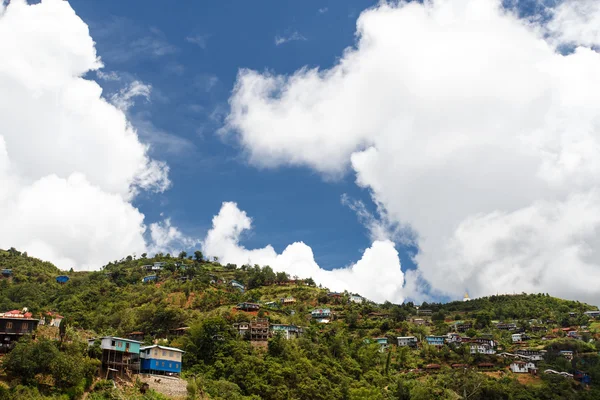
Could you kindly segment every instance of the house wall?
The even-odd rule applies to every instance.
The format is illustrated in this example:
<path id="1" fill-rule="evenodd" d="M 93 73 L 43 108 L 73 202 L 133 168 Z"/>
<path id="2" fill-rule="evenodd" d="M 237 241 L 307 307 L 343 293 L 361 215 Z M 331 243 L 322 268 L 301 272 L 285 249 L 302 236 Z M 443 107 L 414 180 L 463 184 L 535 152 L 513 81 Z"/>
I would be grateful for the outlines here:
<path id="1" fill-rule="evenodd" d="M 110 350 L 122 352 L 126 352 L 135 354 L 139 354 L 140 350 L 140 343 L 133 342 L 116 338 L 108 337 L 102 339 L 101 348 L 104 350 Z M 126 345 L 129 344 L 129 346 Z"/>
<path id="2" fill-rule="evenodd" d="M 159 360 L 174 361 L 181 362 L 182 358 L 182 353 L 176 351 L 158 348 L 157 346 L 153 348 L 145 350 L 143 355 L 145 359 L 150 359 L 148 358 Z"/>
<path id="3" fill-rule="evenodd" d="M 160 360 L 152 358 L 147 358 L 141 360 L 141 370 L 144 371 L 151 371 L 151 370 L 177 373 L 181 373 L 181 361 L 165 360 Z"/>
<path id="4" fill-rule="evenodd" d="M 32 333 L 36 329 L 39 322 L 38 320 L 25 319 L 21 318 L 0 318 L 0 332 L 4 333 L 23 334 Z"/>

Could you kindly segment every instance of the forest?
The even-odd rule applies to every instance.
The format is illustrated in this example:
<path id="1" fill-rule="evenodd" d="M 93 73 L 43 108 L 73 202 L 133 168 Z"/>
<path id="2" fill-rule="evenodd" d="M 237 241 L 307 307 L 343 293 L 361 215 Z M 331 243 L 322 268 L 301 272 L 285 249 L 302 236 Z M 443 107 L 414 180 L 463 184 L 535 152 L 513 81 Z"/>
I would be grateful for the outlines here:
<path id="1" fill-rule="evenodd" d="M 488 399 L 600 399 L 600 324 L 584 313 L 598 308 L 584 303 L 555 298 L 546 293 L 493 296 L 463 302 L 414 304 L 410 302 L 399 304 L 350 301 L 361 293 L 332 293 L 311 279 L 303 280 L 273 271 L 269 266 L 220 264 L 217 259 L 207 260 L 199 250 L 192 255 L 184 253 L 130 256 L 107 263 L 100 271 L 66 271 L 14 249 L 0 250 L 0 269 L 11 269 L 11 274 L 0 279 L 0 312 L 25 308 L 41 319 L 48 312 L 57 312 L 65 317 L 60 329 L 39 329 L 35 339 L 25 336 L 2 360 L 0 399 L 119 399 L 162 399 L 166 396 L 151 390 L 141 393 L 136 382 L 126 388 L 97 377 L 99 363 L 97 349 L 88 346 L 87 339 L 105 335 L 124 337 L 135 331 L 144 333 L 144 344 L 160 343 L 184 350 L 182 378 L 187 381 L 187 399 Z M 266 317 L 271 324 L 289 324 L 303 328 L 301 336 L 288 340 L 278 333 L 258 344 L 239 334 L 233 324 L 250 321 Z M 452 333 L 470 340 L 494 340 L 494 354 L 473 353 L 467 344 L 434 346 L 427 343 L 427 336 L 448 336 Z M 544 359 L 536 362 L 537 374 L 517 374 L 508 370 L 514 360 L 501 354 L 514 354 L 520 349 L 544 352 Z M 320 323 L 310 315 L 315 308 L 330 308 L 332 317 L 328 323 Z M 418 337 L 418 347 L 398 346 L 398 337 Z M 244 301 L 261 305 L 259 311 L 243 312 L 235 307 Z M 160 271 L 148 272 L 143 266 L 164 263 Z M 234 279 L 246 288 L 240 291 L 228 284 Z M 574 352 L 571 360 L 560 355 L 565 350 Z M 282 298 L 294 298 L 293 304 L 282 305 Z M 524 337 L 515 345 L 513 335 L 517 332 Z M 56 281 L 61 274 L 69 277 L 65 284 Z M 501 329 L 502 323 L 515 325 L 513 330 Z M 547 370 L 566 373 L 573 377 L 543 372 Z M 176 333 L 182 327 L 188 328 L 183 335 Z M 144 284 L 143 277 L 155 276 Z"/>

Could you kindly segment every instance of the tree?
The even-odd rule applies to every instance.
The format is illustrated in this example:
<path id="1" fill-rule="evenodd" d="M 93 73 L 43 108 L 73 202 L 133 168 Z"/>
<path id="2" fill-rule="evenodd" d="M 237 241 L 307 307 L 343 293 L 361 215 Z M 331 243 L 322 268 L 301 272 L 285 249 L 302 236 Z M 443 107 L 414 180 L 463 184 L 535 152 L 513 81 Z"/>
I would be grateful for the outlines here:
<path id="1" fill-rule="evenodd" d="M 204 260 L 203 253 L 200 251 L 198 250 L 194 252 L 194 256 L 196 261 L 198 262 L 202 262 Z"/>
<path id="2" fill-rule="evenodd" d="M 181 251 L 178 256 L 179 259 L 185 259 L 187 257 L 187 253 L 185 251 Z"/>

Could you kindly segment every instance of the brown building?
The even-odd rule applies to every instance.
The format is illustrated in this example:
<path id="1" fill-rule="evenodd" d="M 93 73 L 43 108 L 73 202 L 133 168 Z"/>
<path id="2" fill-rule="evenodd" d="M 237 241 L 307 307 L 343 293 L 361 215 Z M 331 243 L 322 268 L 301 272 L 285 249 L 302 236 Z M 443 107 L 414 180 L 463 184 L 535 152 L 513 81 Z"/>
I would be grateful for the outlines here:
<path id="1" fill-rule="evenodd" d="M 258 318 L 254 321 L 250 322 L 250 341 L 264 341 L 268 340 L 269 336 L 269 323 L 268 319 L 264 318 Z"/>
<path id="2" fill-rule="evenodd" d="M 39 319 L 32 318 L 32 314 L 25 309 L 23 311 L 15 310 L 0 314 L 0 352 L 4 353 L 9 351 L 22 336 L 30 334 L 34 337 L 34 333 L 39 323 Z"/>

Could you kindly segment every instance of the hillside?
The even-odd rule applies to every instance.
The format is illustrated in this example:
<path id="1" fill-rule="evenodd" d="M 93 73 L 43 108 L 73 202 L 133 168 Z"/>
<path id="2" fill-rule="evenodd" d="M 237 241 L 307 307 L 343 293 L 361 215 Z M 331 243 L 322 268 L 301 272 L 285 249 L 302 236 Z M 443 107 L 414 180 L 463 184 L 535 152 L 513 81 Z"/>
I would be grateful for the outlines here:
<path id="1" fill-rule="evenodd" d="M 178 257 L 160 254 L 151 258 L 127 258 L 109 263 L 97 272 L 60 271 L 56 266 L 11 249 L 7 251 L 0 250 L 0 266 L 13 272 L 0 280 L 0 312 L 26 307 L 37 316 L 52 310 L 66 316 L 73 344 L 82 338 L 104 335 L 126 336 L 132 332 L 143 332 L 145 343 L 164 338 L 162 343 L 184 349 L 184 375 L 190 382 L 190 390 L 200 396 L 218 399 L 460 399 L 467 393 L 469 399 L 600 399 L 600 369 L 598 324 L 584 313 L 598 308 L 587 304 L 555 298 L 545 294 L 528 294 L 497 296 L 444 304 L 377 304 L 351 297 L 350 293 L 332 294 L 311 280 L 301 281 L 273 271 L 268 267 L 224 265 L 205 260 L 198 251 L 192 258 L 183 253 Z M 246 340 L 233 327 L 233 323 L 253 320 L 258 317 L 268 318 L 271 324 L 291 324 L 303 328 L 303 334 L 296 340 L 286 340 L 277 335 L 262 344 Z M 537 375 L 512 373 L 508 368 L 520 351 L 542 352 L 543 359 L 536 361 Z M 33 378 L 23 383 L 47 394 L 66 393 L 68 386 L 42 384 Z M 315 307 L 331 309 L 330 323 L 318 323 L 310 314 Z M 457 342 L 447 342 L 438 348 L 426 341 L 427 335 L 453 337 Z M 415 336 L 419 342 L 417 349 L 397 345 L 399 337 Z M 242 311 L 235 307 L 242 302 L 259 303 L 260 311 Z M 96 399 L 111 398 L 108 391 L 93 393 Z M 64 285 L 55 282 L 58 275 L 67 275 L 69 279 Z M 574 378 L 542 372 L 547 370 L 572 374 Z M 231 286 L 232 279 L 246 286 L 244 291 Z M 575 379 L 579 370 L 585 372 L 586 379 Z M 280 303 L 282 298 L 294 298 L 287 305 Z M 560 352 L 573 351 L 572 360 Z M 150 270 L 155 263 L 163 263 L 156 271 Z M 7 398 L 18 398 L 13 388 Z M 180 336 L 181 327 L 190 327 Z"/>

